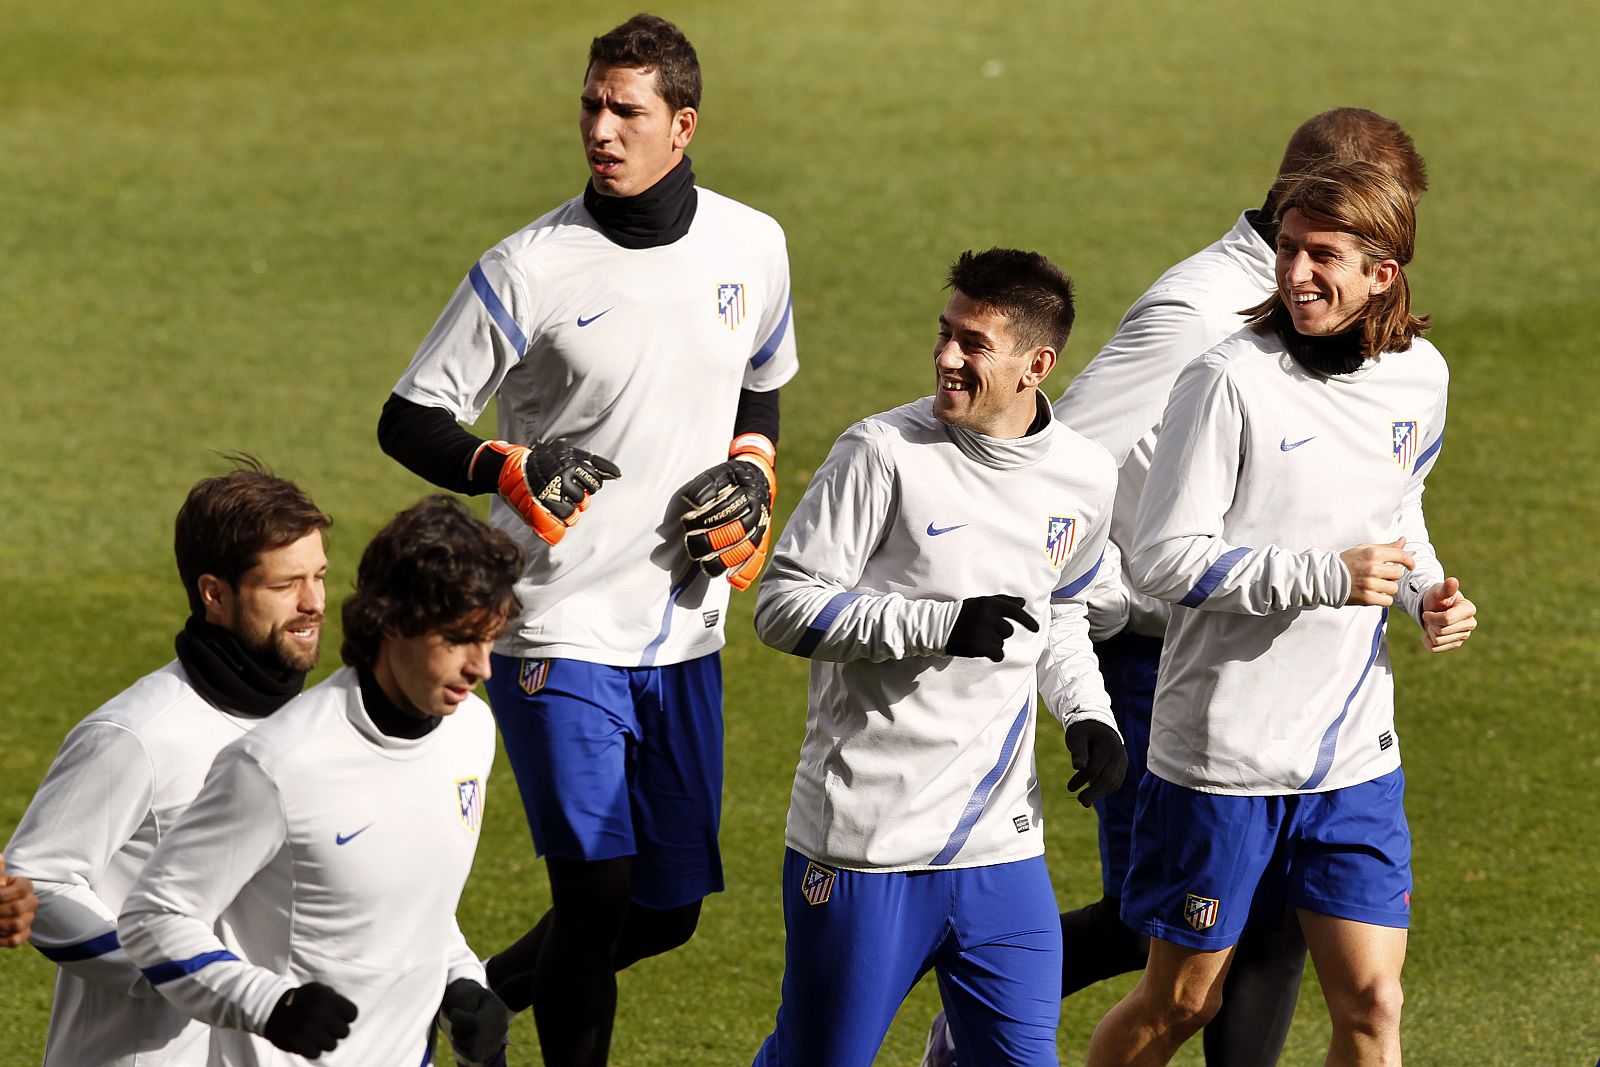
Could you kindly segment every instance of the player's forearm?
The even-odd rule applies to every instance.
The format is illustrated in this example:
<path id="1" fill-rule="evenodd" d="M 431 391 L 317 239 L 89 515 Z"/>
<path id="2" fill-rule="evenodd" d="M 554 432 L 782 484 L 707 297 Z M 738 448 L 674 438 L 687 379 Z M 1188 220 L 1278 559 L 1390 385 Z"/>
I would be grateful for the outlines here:
<path id="1" fill-rule="evenodd" d="M 150 897 L 132 900 L 119 919 L 118 929 L 129 956 L 155 991 L 189 1016 L 213 1026 L 261 1033 L 279 998 L 296 984 L 294 980 L 241 960 L 217 939 L 212 929 L 201 920 L 162 907 Z"/>
<path id="2" fill-rule="evenodd" d="M 751 433 L 764 435 L 774 446 L 778 443 L 780 424 L 779 390 L 775 389 L 763 392 L 749 389 L 741 389 L 735 416 L 732 436 L 736 438 L 744 434 Z"/>
<path id="3" fill-rule="evenodd" d="M 499 462 L 481 462 L 474 467 L 472 461 L 483 441 L 457 423 L 451 413 L 443 408 L 418 404 L 392 393 L 383 407 L 376 433 L 382 450 L 419 477 L 452 492 L 473 495 L 498 491 Z"/>
<path id="4" fill-rule="evenodd" d="M 1299 608 L 1343 605 L 1350 595 L 1350 576 L 1338 553 L 1318 550 L 1294 553 L 1272 545 L 1258 547 L 1234 546 L 1217 537 L 1198 535 L 1163 537 L 1142 530 L 1129 566 L 1132 579 L 1142 593 L 1173 604 L 1201 610 L 1263 615 Z"/>
<path id="5" fill-rule="evenodd" d="M 39 902 L 30 941 L 41 954 L 74 976 L 128 996 L 154 996 L 154 991 L 122 947 L 116 929 L 116 916 L 103 900 L 85 885 L 60 883 L 34 877 L 33 882 Z"/>
<path id="6" fill-rule="evenodd" d="M 762 641 L 775 649 L 808 658 L 836 661 L 865 660 L 874 661 L 897 660 L 917 656 L 942 655 L 962 602 L 906 598 L 899 595 L 848 591 L 806 576 L 789 559 L 775 559 L 762 583 L 756 609 L 755 626 Z"/>
<path id="7" fill-rule="evenodd" d="M 1091 718 L 1116 728 L 1108 695 L 1091 645 L 1085 607 L 1080 602 L 1052 602 L 1047 638 L 1038 666 L 1038 689 L 1050 711 L 1065 725 L 1082 718 Z"/>

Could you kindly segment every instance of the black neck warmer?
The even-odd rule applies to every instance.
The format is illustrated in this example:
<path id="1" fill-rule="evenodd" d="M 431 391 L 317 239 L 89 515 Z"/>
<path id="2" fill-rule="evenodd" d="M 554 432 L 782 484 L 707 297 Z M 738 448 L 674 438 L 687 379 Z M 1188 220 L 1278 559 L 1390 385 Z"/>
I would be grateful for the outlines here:
<path id="1" fill-rule="evenodd" d="M 433 730 L 441 720 L 437 716 L 408 714 L 396 705 L 383 690 L 373 673 L 364 668 L 358 668 L 358 678 L 364 707 L 368 716 L 376 727 L 386 736 L 410 739 L 420 738 Z"/>
<path id="2" fill-rule="evenodd" d="M 584 206 L 599 225 L 602 232 L 614 243 L 626 248 L 639 249 L 663 246 L 677 241 L 687 233 L 694 217 L 697 203 L 697 193 L 689 157 L 684 156 L 679 164 L 648 189 L 632 197 L 608 197 L 595 192 L 592 182 L 585 185 L 583 196 Z"/>
<path id="3" fill-rule="evenodd" d="M 268 716 L 300 693 L 304 685 L 306 673 L 266 664 L 245 649 L 230 631 L 192 615 L 174 640 L 177 655 L 196 691 L 211 704 L 224 711 L 255 718 Z"/>
<path id="4" fill-rule="evenodd" d="M 1246 220 L 1269 248 L 1276 252 L 1276 244 L 1278 227 L 1276 221 L 1276 200 L 1270 191 L 1261 208 L 1245 211 Z"/>
<path id="5" fill-rule="evenodd" d="M 1294 328 L 1288 310 L 1281 305 L 1273 311 L 1271 324 L 1297 363 L 1309 371 L 1325 377 L 1350 373 L 1360 368 L 1364 361 L 1363 331 L 1359 319 L 1356 326 L 1340 333 L 1324 336 L 1309 336 L 1298 333 Z"/>

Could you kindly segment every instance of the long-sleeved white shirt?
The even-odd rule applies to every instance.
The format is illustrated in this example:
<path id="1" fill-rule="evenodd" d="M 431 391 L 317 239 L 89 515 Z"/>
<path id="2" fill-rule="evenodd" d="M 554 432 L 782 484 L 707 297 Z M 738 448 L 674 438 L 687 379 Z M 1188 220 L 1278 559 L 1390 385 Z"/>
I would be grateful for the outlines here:
<path id="1" fill-rule="evenodd" d="M 756 629 L 767 645 L 812 659 L 807 726 L 788 815 L 787 844 L 811 858 L 844 868 L 888 871 L 987 865 L 1027 858 L 1043 852 L 1042 809 L 1033 756 L 1035 689 L 1064 724 L 1086 716 L 1115 726 L 1087 635 L 1083 599 L 1105 545 L 1115 470 L 1105 451 L 1052 419 L 1040 433 L 1004 441 L 945 426 L 926 398 L 855 424 L 841 436 L 795 509 L 762 582 L 756 610 Z M 943 652 L 964 598 L 995 594 L 1018 595 L 1041 631 L 1018 629 L 1005 641 L 1003 662 L 949 656 Z"/>
<path id="2" fill-rule="evenodd" d="M 419 1064 L 445 985 L 458 976 L 484 982 L 484 970 L 459 933 L 454 913 L 475 852 L 494 747 L 494 725 L 484 702 L 472 696 L 430 733 L 419 739 L 392 738 L 378 731 L 364 710 L 356 673 L 346 667 L 287 705 L 254 732 L 222 750 L 194 803 L 148 862 L 124 903 L 118 929 L 128 953 L 159 993 L 188 1014 L 213 1025 L 212 1065 L 260 1067 L 306 1063 L 258 1037 L 283 992 L 314 980 L 328 985 L 356 1004 L 360 1014 L 340 1047 L 315 1061 L 323 1067 Z M 219 942 L 211 928 L 221 915 L 237 937 L 238 953 Z"/>
<path id="3" fill-rule="evenodd" d="M 1387 608 L 1344 605 L 1351 586 L 1339 553 L 1360 543 L 1388 543 L 1403 535 L 1417 564 L 1402 583 L 1396 605 L 1420 621 L 1422 594 L 1444 575 L 1429 540 L 1421 505 L 1424 482 L 1438 455 L 1445 424 L 1448 369 L 1435 347 L 1419 337 L 1406 352 L 1388 353 L 1348 375 L 1324 378 L 1297 365 L 1275 334 L 1244 329 L 1184 368 L 1172 393 L 1138 513 L 1130 571 L 1141 591 L 1177 605 L 1167 632 L 1154 705 L 1148 765 L 1159 777 L 1193 789 L 1234 795 L 1324 791 L 1369 781 L 1398 767 L 1400 758 L 1386 640 Z"/>
<path id="4" fill-rule="evenodd" d="M 135 682 L 72 729 L 6 848 L 8 872 L 32 878 L 40 903 L 30 941 L 58 967 L 45 1060 L 48 1067 L 193 1067 L 207 1063 L 207 1028 L 159 997 L 121 947 L 116 930 L 116 915 L 141 868 L 195 796 L 218 750 L 244 735 L 258 720 L 224 714 L 198 694 L 180 663 L 174 661 Z"/>
<path id="5" fill-rule="evenodd" d="M 1161 637 L 1170 613 L 1165 603 L 1137 592 L 1127 574 L 1125 560 L 1132 548 L 1135 516 L 1160 431 L 1162 414 L 1173 384 L 1185 365 L 1238 330 L 1244 323 L 1240 312 L 1265 300 L 1274 291 L 1275 252 L 1252 227 L 1245 212 L 1222 238 L 1167 270 L 1126 312 L 1112 338 L 1072 381 L 1054 407 L 1059 419 L 1108 450 L 1120 468 L 1110 538 L 1124 564 L 1119 571 L 1131 631 Z M 1091 621 L 1120 609 L 1113 590 L 1090 600 Z"/>

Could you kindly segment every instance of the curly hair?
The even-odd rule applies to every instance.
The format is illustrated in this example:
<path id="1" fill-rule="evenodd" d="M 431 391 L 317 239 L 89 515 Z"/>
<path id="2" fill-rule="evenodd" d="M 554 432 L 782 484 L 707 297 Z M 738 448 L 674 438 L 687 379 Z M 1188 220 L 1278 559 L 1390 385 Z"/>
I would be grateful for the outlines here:
<path id="1" fill-rule="evenodd" d="M 406 638 L 456 628 L 488 636 L 518 607 L 514 586 L 523 569 L 522 549 L 509 535 L 474 517 L 456 498 L 436 493 L 400 513 L 366 547 L 359 565 L 354 594 L 343 604 L 341 659 L 348 665 L 370 670 L 376 661 L 382 640 L 388 635 Z"/>
<path id="2" fill-rule="evenodd" d="M 1039 253 L 993 247 L 981 253 L 963 252 L 950 268 L 946 287 L 1005 315 L 1017 344 L 1024 349 L 1051 347 L 1059 353 L 1066 345 L 1075 317 L 1073 282 L 1055 264 Z"/>
<path id="3" fill-rule="evenodd" d="M 591 42 L 586 73 L 597 64 L 610 67 L 627 67 L 656 72 L 656 90 L 674 113 L 685 108 L 699 109 L 702 88 L 702 76 L 696 52 L 681 30 L 671 22 L 654 15 L 638 14 Z"/>
<path id="4" fill-rule="evenodd" d="M 246 454 L 231 454 L 226 457 L 236 468 L 227 474 L 203 479 L 192 487 L 177 514 L 174 526 L 174 546 L 177 568 L 193 614 L 202 618 L 206 610 L 198 589 L 199 577 L 210 573 L 235 588 L 243 575 L 257 564 L 262 554 L 291 544 L 313 532 L 329 528 L 333 522 L 298 485 L 273 475 L 261 460 Z"/>

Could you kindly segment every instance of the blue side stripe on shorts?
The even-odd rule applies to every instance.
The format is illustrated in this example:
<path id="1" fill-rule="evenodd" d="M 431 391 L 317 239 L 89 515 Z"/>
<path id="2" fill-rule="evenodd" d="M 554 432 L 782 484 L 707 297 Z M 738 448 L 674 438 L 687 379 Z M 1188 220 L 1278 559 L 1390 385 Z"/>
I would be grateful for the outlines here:
<path id="1" fill-rule="evenodd" d="M 1442 431 L 1440 436 L 1433 441 L 1418 457 L 1414 464 L 1413 473 L 1418 472 L 1439 450 L 1442 444 L 1444 435 Z"/>
<path id="2" fill-rule="evenodd" d="M 693 581 L 696 576 L 701 573 L 698 566 L 692 565 L 684 577 L 672 587 L 668 600 L 663 610 L 661 626 L 657 634 L 643 651 L 638 667 L 652 667 L 657 653 L 669 634 L 673 609 L 677 600 Z"/>
<path id="3" fill-rule="evenodd" d="M 1350 706 L 1374 664 L 1381 648 L 1388 611 L 1383 608 L 1375 631 L 1367 662 L 1349 694 L 1339 715 L 1324 733 L 1319 745 L 1317 760 L 1311 775 L 1299 788 L 1304 789 L 1313 789 L 1322 783 L 1332 766 L 1336 749 L 1339 729 L 1349 713 Z"/>
<path id="4" fill-rule="evenodd" d="M 1055 591 L 1052 595 L 1056 599 L 1070 598 L 1078 594 L 1093 580 L 1104 561 L 1104 550 L 1100 556 L 1089 570 L 1077 579 L 1062 588 Z"/>
<path id="5" fill-rule="evenodd" d="M 46 958 L 58 964 L 92 959 L 117 950 L 120 946 L 117 931 L 113 930 L 78 943 L 61 946 L 35 946 Z"/>
<path id="6" fill-rule="evenodd" d="M 751 368 L 759 368 L 775 354 L 787 332 L 792 312 L 792 295 L 785 308 L 782 318 L 772 334 L 757 352 L 750 360 Z"/>
<path id="7" fill-rule="evenodd" d="M 1207 599 L 1237 563 L 1241 559 L 1252 550 L 1247 547 L 1238 547 L 1220 556 L 1179 603 L 1186 607 L 1196 607 Z"/>
<path id="8" fill-rule="evenodd" d="M 480 264 L 475 264 L 469 275 L 472 286 L 491 317 L 515 349 L 520 357 L 526 354 L 527 340 L 516 322 L 493 289 L 485 275 Z"/>
<path id="9" fill-rule="evenodd" d="M 801 657 L 809 657 L 819 644 L 833 622 L 849 603 L 861 595 L 857 593 L 842 592 L 835 595 L 810 623 L 791 653 Z"/>
<path id="10" fill-rule="evenodd" d="M 143 974 L 153 987 L 194 973 L 213 963 L 238 960 L 237 956 L 225 950 L 219 950 L 201 954 L 185 960 L 168 962 L 142 969 Z"/>
<path id="11" fill-rule="evenodd" d="M 999 759 L 980 782 L 969 799 L 948 841 L 930 864 L 941 865 L 951 862 L 963 846 L 1006 767 L 1010 762 L 1032 707 L 1033 695 L 1030 691 L 1024 702 L 1006 737 Z"/>

